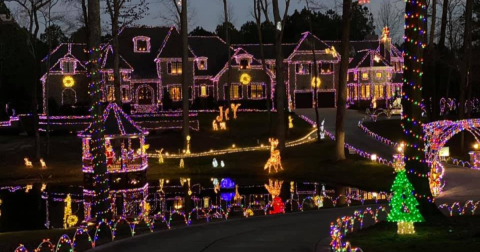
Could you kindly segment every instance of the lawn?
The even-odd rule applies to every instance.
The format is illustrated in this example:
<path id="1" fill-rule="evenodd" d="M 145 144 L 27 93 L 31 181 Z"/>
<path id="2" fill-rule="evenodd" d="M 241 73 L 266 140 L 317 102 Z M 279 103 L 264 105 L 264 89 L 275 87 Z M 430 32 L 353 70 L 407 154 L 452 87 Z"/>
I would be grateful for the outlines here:
<path id="1" fill-rule="evenodd" d="M 438 215 L 430 218 L 428 222 L 415 224 L 416 235 L 403 235 L 401 236 L 396 234 L 396 223 L 383 222 L 371 227 L 348 235 L 345 239 L 351 242 L 353 246 L 360 247 L 363 251 L 374 252 L 402 252 L 406 251 L 413 252 L 423 252 L 427 251 L 444 252 L 454 252 L 461 251 L 476 252 L 480 251 L 480 216 L 465 216 L 447 217 Z"/>

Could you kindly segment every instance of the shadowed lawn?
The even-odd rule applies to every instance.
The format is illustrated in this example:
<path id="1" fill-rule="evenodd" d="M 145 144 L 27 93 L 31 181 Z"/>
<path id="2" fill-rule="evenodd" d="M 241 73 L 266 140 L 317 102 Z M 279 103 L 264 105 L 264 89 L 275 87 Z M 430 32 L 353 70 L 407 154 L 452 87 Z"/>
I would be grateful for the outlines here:
<path id="1" fill-rule="evenodd" d="M 444 215 L 431 217 L 428 222 L 415 224 L 416 235 L 396 235 L 397 227 L 395 223 L 382 222 L 376 225 L 361 231 L 355 232 L 347 236 L 346 240 L 350 241 L 354 247 L 360 247 L 363 251 L 374 252 L 424 252 L 428 251 L 443 252 L 452 252 L 463 251 L 476 252 L 480 251 L 480 216 L 468 216 L 446 217 Z"/>

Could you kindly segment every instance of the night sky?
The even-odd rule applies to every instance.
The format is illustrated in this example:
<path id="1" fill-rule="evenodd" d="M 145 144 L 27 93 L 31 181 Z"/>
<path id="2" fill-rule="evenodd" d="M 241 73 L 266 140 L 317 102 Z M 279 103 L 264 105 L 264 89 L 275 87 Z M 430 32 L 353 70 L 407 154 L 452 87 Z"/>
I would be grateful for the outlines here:
<path id="1" fill-rule="evenodd" d="M 191 29 L 195 28 L 197 26 L 201 26 L 210 31 L 214 31 L 216 27 L 221 21 L 221 15 L 223 12 L 223 4 L 222 0 L 189 0 L 190 7 L 196 10 L 194 18 L 189 25 Z M 233 13 L 231 13 L 235 26 L 239 29 L 242 24 L 248 20 L 252 20 L 251 12 L 253 4 L 253 0 L 229 0 L 233 5 Z M 148 0 L 150 10 L 149 15 L 136 23 L 152 26 L 169 25 L 159 17 L 165 13 L 165 8 L 161 0 Z M 366 5 L 375 16 L 382 1 L 390 1 L 398 3 L 403 3 L 403 1 L 393 0 L 371 0 L 371 3 Z M 70 16 L 74 16 L 77 10 L 65 6 L 59 5 L 54 8 L 54 12 L 59 13 L 64 13 Z M 305 0 L 291 0 L 289 11 L 289 15 L 291 13 L 296 9 L 301 10 L 305 5 Z M 333 8 L 335 0 L 318 0 Z M 280 0 L 281 10 L 283 13 L 284 5 L 284 1 Z M 107 16 L 103 14 L 102 19 L 107 20 Z M 11 3 L 7 6 L 11 8 L 15 5 Z M 132 0 L 133 3 L 140 0 Z M 336 0 L 337 2 L 341 2 L 341 0 Z"/>

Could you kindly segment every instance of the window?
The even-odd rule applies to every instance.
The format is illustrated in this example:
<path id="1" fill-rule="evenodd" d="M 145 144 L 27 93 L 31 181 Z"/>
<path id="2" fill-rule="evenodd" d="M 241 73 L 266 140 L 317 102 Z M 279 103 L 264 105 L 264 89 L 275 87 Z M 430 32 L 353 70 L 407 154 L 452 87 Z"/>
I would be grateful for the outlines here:
<path id="1" fill-rule="evenodd" d="M 200 97 L 207 97 L 208 95 L 208 89 L 206 85 L 201 85 L 200 88 Z"/>
<path id="2" fill-rule="evenodd" d="M 123 81 L 130 81 L 131 78 L 129 73 L 122 73 L 122 77 Z"/>
<path id="3" fill-rule="evenodd" d="M 240 68 L 243 69 L 250 69 L 250 63 L 249 59 L 241 59 L 240 62 Z"/>
<path id="4" fill-rule="evenodd" d="M 182 62 L 180 61 L 175 61 L 173 62 L 169 62 L 167 66 L 167 71 L 168 73 L 173 75 L 182 74 Z"/>
<path id="5" fill-rule="evenodd" d="M 108 73 L 108 81 L 113 82 L 114 80 L 114 74 L 112 73 Z"/>
<path id="6" fill-rule="evenodd" d="M 74 73 L 75 71 L 75 62 L 71 60 L 62 60 L 61 65 L 62 70 L 64 74 Z"/>
<path id="7" fill-rule="evenodd" d="M 354 87 L 353 96 L 355 100 L 358 100 L 358 87 L 356 84 Z"/>
<path id="8" fill-rule="evenodd" d="M 198 70 L 207 70 L 207 60 L 204 58 L 200 58 L 202 59 L 197 60 L 197 66 Z"/>
<path id="9" fill-rule="evenodd" d="M 386 98 L 389 99 L 390 99 L 392 95 L 391 86 L 387 84 L 386 87 Z"/>
<path id="10" fill-rule="evenodd" d="M 150 38 L 148 37 L 143 36 L 133 37 L 134 45 L 134 52 L 137 53 L 149 53 L 151 45 L 150 44 Z"/>
<path id="11" fill-rule="evenodd" d="M 182 99 L 181 92 L 181 87 L 179 86 L 173 86 L 169 88 L 170 99 L 171 97 L 172 101 L 180 101 Z"/>
<path id="12" fill-rule="evenodd" d="M 298 63 L 300 64 L 296 64 L 296 73 L 298 74 L 307 75 L 305 74 L 310 74 L 310 64 L 308 64 Z"/>
<path id="13" fill-rule="evenodd" d="M 324 63 L 322 64 L 321 65 L 321 73 L 323 74 L 327 73 L 331 73 L 333 71 L 333 67 L 331 66 L 334 64 L 328 63 Z"/>
<path id="14" fill-rule="evenodd" d="M 144 86 L 139 88 L 138 91 L 138 104 L 141 105 L 148 105 L 153 104 L 153 89 L 150 87 L 146 85 Z"/>
<path id="15" fill-rule="evenodd" d="M 107 86 L 107 100 L 108 102 L 112 102 L 115 101 L 115 88 L 112 86 Z"/>
<path id="16" fill-rule="evenodd" d="M 128 87 L 123 87 L 121 88 L 122 100 L 124 102 L 129 101 L 129 94 L 128 89 L 129 91 Z"/>
<path id="17" fill-rule="evenodd" d="M 382 78 L 382 73 L 380 72 L 376 72 L 376 78 L 378 79 Z"/>
<path id="18" fill-rule="evenodd" d="M 356 72 L 354 72 L 354 81 L 357 81 L 358 79 L 358 73 Z"/>
<path id="19" fill-rule="evenodd" d="M 263 85 L 261 84 L 251 84 L 250 87 L 250 98 L 253 99 L 258 99 L 263 98 Z"/>
<path id="20" fill-rule="evenodd" d="M 62 105 L 74 105 L 76 102 L 76 94 L 74 90 L 70 88 L 67 88 L 62 91 Z"/>
<path id="21" fill-rule="evenodd" d="M 362 78 L 362 80 L 368 80 L 369 79 L 368 76 L 368 72 L 362 72 L 362 76 L 361 74 Z"/>
<path id="22" fill-rule="evenodd" d="M 360 97 L 363 99 L 369 99 L 370 97 L 370 85 L 362 85 L 361 88 L 361 93 Z"/>
<path id="23" fill-rule="evenodd" d="M 231 85 L 230 90 L 230 99 L 239 99 L 241 98 L 240 93 L 240 85 Z"/>
<path id="24" fill-rule="evenodd" d="M 374 92 L 374 97 L 377 99 L 383 99 L 384 97 L 384 86 L 382 85 L 375 85 Z"/>

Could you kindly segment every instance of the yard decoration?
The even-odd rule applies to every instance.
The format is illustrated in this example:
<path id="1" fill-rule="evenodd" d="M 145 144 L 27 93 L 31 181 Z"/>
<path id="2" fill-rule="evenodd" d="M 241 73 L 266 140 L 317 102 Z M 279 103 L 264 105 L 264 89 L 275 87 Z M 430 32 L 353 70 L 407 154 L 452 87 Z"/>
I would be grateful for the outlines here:
<path id="1" fill-rule="evenodd" d="M 225 164 L 223 160 L 222 159 L 220 164 L 223 169 L 225 166 Z"/>
<path id="2" fill-rule="evenodd" d="M 187 144 L 187 148 L 185 154 L 187 155 L 191 154 L 190 147 L 190 143 L 191 137 L 188 135 L 186 138 Z"/>
<path id="3" fill-rule="evenodd" d="M 233 112 L 233 119 L 237 119 L 237 112 L 238 108 L 242 105 L 240 103 L 236 104 L 232 103 L 231 106 L 231 108 Z"/>
<path id="4" fill-rule="evenodd" d="M 160 164 L 164 163 L 163 153 L 164 149 L 163 148 L 160 150 L 156 150 L 156 151 L 158 154 L 158 163 Z"/>
<path id="5" fill-rule="evenodd" d="M 184 168 L 184 159 L 182 159 L 184 158 L 180 159 L 179 168 Z"/>
<path id="6" fill-rule="evenodd" d="M 293 124 L 293 120 L 292 116 L 289 115 L 289 128 L 293 128 L 294 126 Z"/>
<path id="7" fill-rule="evenodd" d="M 389 213 L 387 219 L 390 222 L 397 222 L 397 233 L 402 235 L 405 234 L 415 234 L 414 226 L 413 222 L 423 222 L 424 219 L 417 208 L 419 204 L 413 193 L 414 189 L 407 177 L 405 168 L 404 157 L 402 153 L 397 155 L 394 155 L 395 159 L 394 167 L 397 174 L 391 189 L 393 196 L 390 202 L 391 211 Z"/>
<path id="8" fill-rule="evenodd" d="M 26 167 L 29 168 L 33 168 L 33 165 L 31 161 L 30 162 L 28 158 L 24 158 L 24 162 Z"/>
<path id="9" fill-rule="evenodd" d="M 272 198 L 278 197 L 280 195 L 282 184 L 283 186 L 283 180 L 275 180 L 269 179 L 269 183 L 268 185 L 266 184 L 264 185 L 266 189 L 272 196 Z"/>
<path id="10" fill-rule="evenodd" d="M 271 168 L 275 169 L 275 172 L 278 172 L 279 168 L 281 170 L 283 170 L 283 168 L 281 164 L 281 160 L 280 151 L 275 149 L 278 145 L 278 139 L 270 138 L 269 141 L 271 145 L 270 150 L 270 157 L 264 167 L 264 171 L 268 169 L 269 174 L 271 172 Z"/>
<path id="11" fill-rule="evenodd" d="M 218 166 L 218 160 L 217 162 L 216 158 L 213 158 L 212 164 L 213 168 L 217 168 Z"/>
<path id="12" fill-rule="evenodd" d="M 63 226 L 65 229 L 68 228 L 72 227 L 78 222 L 78 218 L 77 216 L 72 214 L 72 210 L 71 203 L 72 199 L 70 194 L 67 194 L 67 196 L 65 200 L 64 217 L 63 220 Z"/>
<path id="13" fill-rule="evenodd" d="M 230 120 L 229 116 L 230 110 L 231 109 L 227 108 L 225 110 L 225 119 L 226 121 Z"/>
<path id="14" fill-rule="evenodd" d="M 40 159 L 41 167 L 42 169 L 46 169 L 47 167 L 46 163 L 43 159 L 43 158 Z"/>

